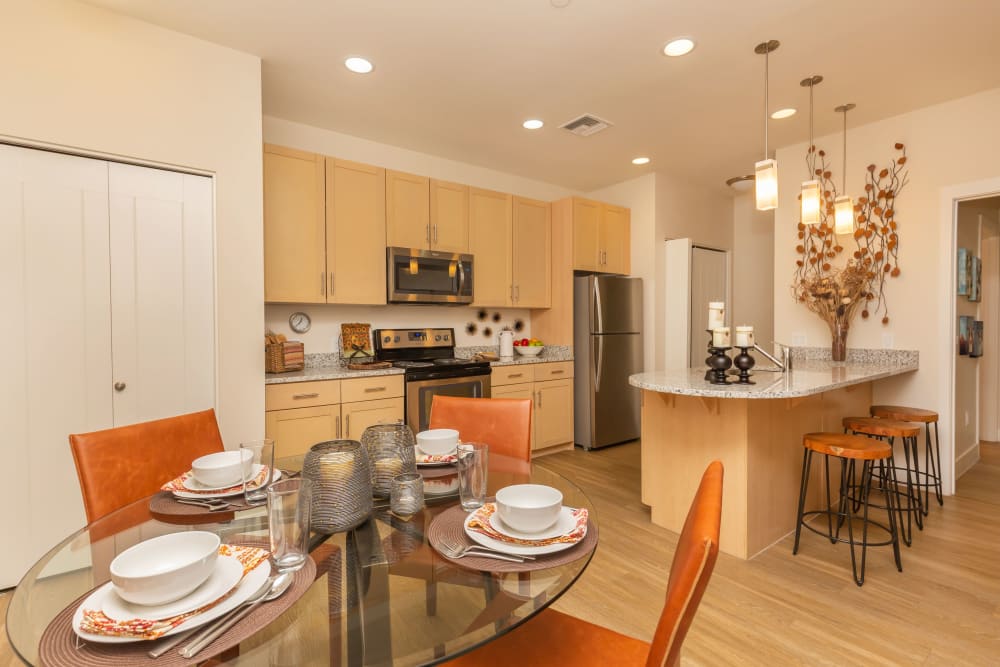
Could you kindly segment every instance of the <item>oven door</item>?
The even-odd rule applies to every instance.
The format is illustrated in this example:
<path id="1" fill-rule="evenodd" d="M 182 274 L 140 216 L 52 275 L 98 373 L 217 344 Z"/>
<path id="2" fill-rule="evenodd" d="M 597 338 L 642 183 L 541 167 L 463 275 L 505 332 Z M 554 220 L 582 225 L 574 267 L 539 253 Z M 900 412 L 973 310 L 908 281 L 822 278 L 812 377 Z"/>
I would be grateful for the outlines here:
<path id="1" fill-rule="evenodd" d="M 428 429 L 432 399 L 436 395 L 476 398 L 489 398 L 491 394 L 490 374 L 483 375 L 407 381 L 405 385 L 406 423 L 415 433 Z"/>
<path id="2" fill-rule="evenodd" d="M 387 298 L 389 303 L 422 303 L 467 304 L 473 302 L 473 255 L 461 254 L 406 248 L 389 247 L 387 251 Z"/>

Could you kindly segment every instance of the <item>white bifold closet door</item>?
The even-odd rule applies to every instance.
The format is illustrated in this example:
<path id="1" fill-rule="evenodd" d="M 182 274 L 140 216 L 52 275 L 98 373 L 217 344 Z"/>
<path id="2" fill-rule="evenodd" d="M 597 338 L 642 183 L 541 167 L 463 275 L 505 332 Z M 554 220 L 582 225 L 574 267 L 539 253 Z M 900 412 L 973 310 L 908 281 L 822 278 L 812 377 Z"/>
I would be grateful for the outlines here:
<path id="1" fill-rule="evenodd" d="M 8 463 L 5 483 L 0 485 L 0 501 L 6 509 L 8 538 L 0 554 L 0 588 L 13 585 L 39 556 L 86 523 L 67 435 L 215 407 L 214 227 L 211 178 L 4 145 L 0 145 L 0 278 L 0 297 L 5 305 L 4 370 L 0 380 L 4 460 Z"/>

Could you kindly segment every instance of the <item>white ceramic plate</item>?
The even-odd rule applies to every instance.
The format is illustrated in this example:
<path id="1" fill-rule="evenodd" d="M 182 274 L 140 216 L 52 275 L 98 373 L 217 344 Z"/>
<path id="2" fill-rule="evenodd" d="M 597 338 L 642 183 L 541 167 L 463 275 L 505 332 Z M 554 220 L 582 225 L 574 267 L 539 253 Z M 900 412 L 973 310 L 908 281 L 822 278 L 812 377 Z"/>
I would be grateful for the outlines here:
<path id="1" fill-rule="evenodd" d="M 485 547 L 504 553 L 515 555 L 541 555 L 560 552 L 576 545 L 580 541 L 569 543 L 559 543 L 543 546 L 526 546 L 516 545 L 494 539 L 469 529 L 468 525 L 475 513 L 473 512 L 468 515 L 464 523 L 465 532 L 470 539 Z M 537 539 L 534 535 L 531 539 Z"/>
<path id="2" fill-rule="evenodd" d="M 106 593 L 101 608 L 105 615 L 112 619 L 121 621 L 139 618 L 147 620 L 161 620 L 192 611 L 220 598 L 236 586 L 243 576 L 243 567 L 237 558 L 230 556 L 219 556 L 216 561 L 215 568 L 207 580 L 187 596 L 167 604 L 151 606 L 137 605 L 124 600 L 112 589 Z"/>
<path id="3" fill-rule="evenodd" d="M 185 479 L 182 484 L 186 488 L 193 491 L 220 491 L 231 488 L 242 483 L 243 482 L 238 482 L 235 484 L 229 484 L 222 486 L 216 486 L 214 487 L 205 485 L 196 480 L 193 475 L 192 475 Z M 254 468 L 254 475 L 259 474 L 264 465 L 256 464 Z"/>
<path id="4" fill-rule="evenodd" d="M 421 449 L 419 445 L 415 445 L 415 453 L 417 457 L 424 456 L 435 456 Z M 444 454 L 441 454 L 441 456 L 455 455 L 457 451 L 457 443 L 455 448 Z"/>
<path id="5" fill-rule="evenodd" d="M 429 467 L 450 466 L 455 465 L 455 461 L 421 461 L 419 453 L 416 461 L 416 465 L 422 467 Z"/>
<path id="6" fill-rule="evenodd" d="M 563 506 L 554 526 L 547 530 L 536 533 L 528 533 L 511 528 L 500 518 L 498 511 L 492 514 L 489 521 L 492 528 L 503 535 L 526 540 L 541 540 L 553 538 L 569 533 L 575 528 L 576 522 L 573 516 L 573 512 L 570 508 Z"/>
<path id="7" fill-rule="evenodd" d="M 244 602 L 263 585 L 270 575 L 271 569 L 270 559 L 266 559 L 244 577 L 235 590 L 227 599 L 203 613 L 189 618 L 162 636 L 170 636 L 205 624 L 224 615 Z M 80 629 L 84 608 L 93 609 L 103 609 L 105 596 L 113 587 L 109 581 L 105 586 L 100 587 L 84 600 L 74 614 L 72 621 L 73 631 L 82 639 L 96 643 L 117 644 L 141 641 L 149 641 L 128 637 L 116 637 L 87 633 Z"/>
<path id="8" fill-rule="evenodd" d="M 191 499 L 222 498 L 235 496 L 243 494 L 242 483 L 233 491 L 220 490 L 216 491 L 207 490 L 197 493 L 186 491 L 172 491 L 173 495 L 178 498 Z M 278 481 L 281 477 L 281 470 L 275 469 L 272 481 Z M 187 480 L 183 483 L 187 488 L 191 488 Z"/>

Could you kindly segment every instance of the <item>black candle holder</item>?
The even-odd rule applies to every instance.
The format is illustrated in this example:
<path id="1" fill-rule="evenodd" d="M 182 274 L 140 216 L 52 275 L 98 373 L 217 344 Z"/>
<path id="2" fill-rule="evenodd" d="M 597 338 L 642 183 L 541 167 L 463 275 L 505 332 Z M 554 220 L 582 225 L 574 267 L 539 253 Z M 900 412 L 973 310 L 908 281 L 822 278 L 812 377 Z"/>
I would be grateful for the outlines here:
<path id="1" fill-rule="evenodd" d="M 710 369 L 709 374 L 711 376 L 708 381 L 714 384 L 730 384 L 727 378 L 727 371 L 733 366 L 733 360 L 728 356 L 727 352 L 732 347 L 710 347 L 709 351 L 711 355 L 707 360 Z"/>
<path id="2" fill-rule="evenodd" d="M 733 364 L 739 372 L 738 384 L 756 384 L 750 378 L 750 370 L 755 366 L 755 359 L 747 351 L 752 348 L 744 347 L 739 347 L 741 352 L 733 358 Z"/>
<path id="3" fill-rule="evenodd" d="M 707 347 L 710 353 L 710 354 L 705 360 L 706 365 L 708 368 L 705 373 L 704 377 L 705 381 L 711 382 L 714 376 L 714 373 L 712 369 L 712 361 L 713 355 L 711 351 L 713 348 L 713 332 L 710 328 L 705 330 L 708 335 Z"/>

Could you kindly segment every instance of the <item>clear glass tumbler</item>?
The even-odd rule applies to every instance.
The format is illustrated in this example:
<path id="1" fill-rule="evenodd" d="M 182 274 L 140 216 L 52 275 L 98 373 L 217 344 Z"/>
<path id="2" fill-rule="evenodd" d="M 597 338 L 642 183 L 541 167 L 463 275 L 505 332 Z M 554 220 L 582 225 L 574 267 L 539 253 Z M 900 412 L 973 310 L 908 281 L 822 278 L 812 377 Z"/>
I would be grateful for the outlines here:
<path id="1" fill-rule="evenodd" d="M 267 500 L 267 489 L 273 479 L 274 463 L 274 441 L 270 439 L 241 443 L 241 451 L 251 451 L 252 466 L 245 466 L 243 473 L 243 487 L 246 503 L 252 506 L 264 504 Z"/>
<path id="2" fill-rule="evenodd" d="M 390 496 L 390 507 L 392 512 L 398 516 L 407 517 L 419 512 L 423 507 L 424 496 L 423 489 L 423 477 L 418 473 L 407 473 L 393 477 Z"/>
<path id="3" fill-rule="evenodd" d="M 482 507 L 485 501 L 487 485 L 488 461 L 488 445 L 483 443 L 460 443 L 457 448 L 457 461 L 460 503 L 464 510 L 470 511 Z"/>
<path id="4" fill-rule="evenodd" d="M 295 571 L 303 566 L 308 555 L 308 541 L 310 529 L 312 493 L 312 481 L 299 478 L 277 481 L 271 484 L 266 493 L 267 499 L 270 544 L 272 560 L 279 571 Z"/>

